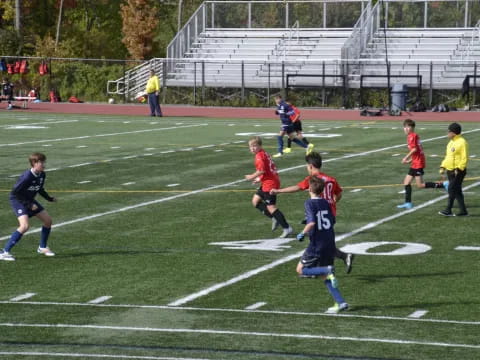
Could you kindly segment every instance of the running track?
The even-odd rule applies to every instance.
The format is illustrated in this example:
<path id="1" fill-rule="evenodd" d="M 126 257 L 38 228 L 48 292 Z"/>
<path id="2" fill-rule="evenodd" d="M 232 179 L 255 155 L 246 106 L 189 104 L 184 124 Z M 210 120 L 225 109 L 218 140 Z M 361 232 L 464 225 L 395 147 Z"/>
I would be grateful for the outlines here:
<path id="1" fill-rule="evenodd" d="M 302 109 L 302 119 L 324 121 L 330 120 L 389 121 L 402 121 L 406 118 L 410 118 L 418 122 L 426 121 L 465 122 L 480 122 L 480 112 L 474 111 L 458 111 L 445 113 L 431 112 L 409 112 L 403 111 L 401 116 L 394 116 L 386 115 L 374 117 L 368 117 L 360 116 L 359 110 Z M 122 115 L 148 116 L 149 112 L 148 104 L 117 104 L 83 103 L 79 104 L 67 103 L 30 103 L 28 109 L 14 109 L 15 112 L 63 113 L 74 114 Z M 219 118 L 272 119 L 277 117 L 274 113 L 274 108 L 220 107 L 209 107 L 177 105 L 162 105 L 163 114 L 167 117 L 196 117 Z M 4 111 L 3 106 L 0 111 Z"/>

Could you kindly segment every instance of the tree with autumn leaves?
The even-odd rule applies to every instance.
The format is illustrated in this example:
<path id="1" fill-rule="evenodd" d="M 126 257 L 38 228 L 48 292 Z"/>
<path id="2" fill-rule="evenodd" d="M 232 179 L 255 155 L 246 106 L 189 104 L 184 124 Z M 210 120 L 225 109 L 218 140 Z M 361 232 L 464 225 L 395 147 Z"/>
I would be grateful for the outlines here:
<path id="1" fill-rule="evenodd" d="M 119 1 L 103 0 L 1 0 L 0 5 L 0 56 L 26 56 L 84 58 L 131 59 L 146 59 L 165 56 L 167 46 L 177 32 L 178 23 L 184 23 L 203 1 L 201 0 L 124 0 Z"/>
<path id="2" fill-rule="evenodd" d="M 123 25 L 122 28 L 123 37 L 122 42 L 125 45 L 132 59 L 144 59 L 152 54 L 152 45 L 153 41 L 159 21 L 158 14 L 158 10 L 155 6 L 151 6 L 149 0 L 127 0 L 125 4 L 120 5 Z"/>

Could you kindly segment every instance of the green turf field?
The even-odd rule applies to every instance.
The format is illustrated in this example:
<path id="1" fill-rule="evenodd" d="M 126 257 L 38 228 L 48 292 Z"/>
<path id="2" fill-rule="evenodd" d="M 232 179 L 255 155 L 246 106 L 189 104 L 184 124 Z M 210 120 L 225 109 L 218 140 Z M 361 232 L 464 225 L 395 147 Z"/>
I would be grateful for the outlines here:
<path id="1" fill-rule="evenodd" d="M 470 216 L 445 218 L 437 214 L 446 205 L 446 192 L 439 189 L 413 189 L 414 208 L 404 212 L 395 207 L 404 201 L 401 183 L 408 169 L 400 160 L 407 151 L 401 122 L 304 122 L 305 133 L 324 157 L 324 172 L 336 177 L 344 189 L 336 224 L 338 247 L 357 253 L 351 274 L 346 275 L 343 263 L 337 260 L 337 275 L 341 290 L 352 309 L 340 315 L 323 314 L 333 303 L 320 279 L 299 279 L 294 270 L 305 243 L 277 238 L 281 231 L 272 234 L 270 221 L 250 205 L 255 186 L 242 180 L 255 169 L 247 143 L 250 134 L 261 134 L 267 151 L 275 154 L 278 119 L 257 120 L 190 118 L 166 118 L 60 115 L 0 111 L 1 177 L 0 248 L 18 225 L 9 205 L 8 194 L 18 175 L 28 168 L 28 154 L 39 150 L 48 156 L 46 190 L 59 200 L 52 204 L 38 197 L 55 221 L 49 244 L 57 256 L 49 258 L 36 254 L 40 223 L 34 218 L 29 232 L 12 251 L 16 262 L 0 261 L 0 359 L 228 359 L 251 360 L 304 359 L 480 359 L 480 124 L 463 123 L 464 136 L 469 142 L 471 156 L 464 188 Z M 417 131 L 421 137 L 427 157 L 426 181 L 439 180 L 438 168 L 445 152 L 447 123 L 417 123 Z M 303 150 L 294 145 L 292 153 L 275 160 L 284 186 L 296 184 L 306 176 Z M 278 195 L 278 204 L 297 234 L 302 228 L 304 193 Z"/>

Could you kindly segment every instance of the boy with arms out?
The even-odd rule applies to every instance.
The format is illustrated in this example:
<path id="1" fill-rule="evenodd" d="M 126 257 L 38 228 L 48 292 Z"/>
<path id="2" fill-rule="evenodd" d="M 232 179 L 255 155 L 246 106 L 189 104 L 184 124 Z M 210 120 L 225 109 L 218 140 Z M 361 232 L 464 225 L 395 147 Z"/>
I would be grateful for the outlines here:
<path id="1" fill-rule="evenodd" d="M 410 119 L 406 119 L 403 124 L 405 133 L 407 136 L 407 144 L 409 151 L 406 156 L 402 160 L 402 164 L 411 164 L 408 173 L 405 177 L 403 182 L 405 189 L 405 203 L 404 203 L 396 207 L 410 209 L 414 206 L 411 199 L 412 189 L 411 183 L 414 177 L 418 188 L 442 188 L 449 185 L 439 182 L 423 182 L 424 169 L 426 164 L 425 157 L 420 139 L 417 133 L 415 133 L 415 122 Z"/>
<path id="2" fill-rule="evenodd" d="M 281 95 L 275 95 L 275 102 L 277 106 L 275 113 L 279 116 L 282 124 L 280 132 L 277 137 L 278 147 L 278 153 L 272 156 L 275 157 L 281 157 L 283 154 L 283 149 L 284 143 L 283 138 L 286 133 L 288 138 L 300 146 L 308 150 L 308 147 L 305 143 L 294 137 L 294 131 L 292 122 L 290 117 L 293 113 L 292 109 L 283 99 Z"/>
<path id="3" fill-rule="evenodd" d="M 0 253 L 0 260 L 11 261 L 16 260 L 9 252 L 29 229 L 29 218 L 35 216 L 41 220 L 43 224 L 41 231 L 40 243 L 37 252 L 46 256 L 54 256 L 55 254 L 47 247 L 47 243 L 52 224 L 52 220 L 50 216 L 40 203 L 35 200 L 35 196 L 39 193 L 43 197 L 50 202 L 56 201 L 55 197 L 51 197 L 44 189 L 44 185 L 46 176 L 45 171 L 46 156 L 41 153 L 32 153 L 29 158 L 31 169 L 25 171 L 20 177 L 10 193 L 10 202 L 13 210 L 17 217 L 19 223 L 19 227 L 11 236 L 4 249 Z"/>
<path id="4" fill-rule="evenodd" d="M 290 193 L 307 190 L 309 189 L 309 185 L 310 177 L 313 176 L 317 177 L 323 180 L 325 184 L 321 195 L 330 205 L 334 219 L 336 218 L 336 203 L 342 198 L 342 189 L 335 178 L 321 172 L 322 162 L 322 158 L 320 154 L 316 152 L 312 152 L 305 157 L 307 165 L 308 176 L 296 185 L 291 186 L 281 189 L 275 188 L 271 190 L 271 194 Z M 336 248 L 335 257 L 342 259 L 346 266 L 347 274 L 351 272 L 353 263 L 354 255 L 350 253 L 345 253 Z"/>
<path id="5" fill-rule="evenodd" d="M 270 190 L 280 186 L 280 181 L 276 167 L 269 154 L 265 152 L 262 146 L 262 141 L 260 137 L 256 136 L 249 139 L 249 151 L 255 155 L 255 172 L 251 174 L 245 175 L 245 179 L 262 185 L 253 196 L 252 201 L 253 206 L 266 216 L 272 219 L 272 231 L 276 229 L 279 224 L 284 230 L 279 237 L 285 238 L 294 231 L 287 222 L 282 212 L 276 206 L 276 196 L 270 194 Z"/>
<path id="6" fill-rule="evenodd" d="M 310 199 L 305 201 L 305 211 L 307 222 L 304 229 L 297 236 L 297 240 L 302 241 L 307 233 L 309 237 L 310 242 L 301 259 L 296 268 L 297 273 L 302 276 L 319 276 L 323 278 L 325 285 L 335 302 L 334 306 L 329 308 L 325 313 L 335 314 L 341 311 L 348 309 L 348 305 L 345 301 L 338 289 L 338 283 L 333 274 L 334 268 L 334 259 L 336 247 L 335 242 L 334 224 L 335 220 L 330 205 L 327 200 L 321 197 L 324 190 L 325 183 L 322 179 L 315 176 L 309 176 L 309 189 Z"/>

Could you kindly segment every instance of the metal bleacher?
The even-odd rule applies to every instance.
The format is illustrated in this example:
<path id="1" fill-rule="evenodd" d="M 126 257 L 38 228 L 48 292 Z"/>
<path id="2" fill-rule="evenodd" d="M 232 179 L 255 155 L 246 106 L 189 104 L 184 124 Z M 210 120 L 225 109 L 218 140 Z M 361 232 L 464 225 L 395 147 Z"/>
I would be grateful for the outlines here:
<path id="1" fill-rule="evenodd" d="M 390 83 L 400 83 L 415 86 L 421 76 L 422 86 L 439 89 L 459 89 L 467 75 L 477 74 L 477 63 L 480 59 L 480 21 L 475 21 L 467 3 L 461 16 L 465 21 L 451 27 L 436 28 L 428 26 L 428 21 L 440 2 L 450 4 L 453 0 L 386 0 L 374 3 L 369 0 L 334 0 L 284 1 L 276 3 L 271 1 L 233 1 L 208 0 L 201 5 L 167 47 L 167 59 L 153 59 L 126 73 L 124 78 L 109 83 L 116 93 L 137 91 L 146 80 L 148 71 L 153 66 L 161 74 L 164 85 L 175 87 L 260 88 L 285 88 L 287 76 L 290 86 L 317 86 L 321 83 L 318 77 L 324 75 L 323 86 L 346 86 L 350 88 L 386 86 L 387 67 L 392 75 Z M 423 5 L 423 27 L 410 27 L 401 21 L 394 27 L 384 28 L 386 12 L 382 6 L 414 6 L 418 3 Z M 317 26 L 302 27 L 302 18 L 291 16 L 296 6 L 317 6 L 315 11 L 321 11 Z M 261 5 L 268 6 L 277 6 L 282 17 L 274 27 L 258 26 L 260 15 L 256 9 Z M 343 6 L 357 6 L 344 13 L 346 18 L 353 13 L 357 16 L 337 24 L 343 27 L 331 27 L 328 15 L 336 5 Z M 472 21 L 476 26 L 467 26 Z"/>
<path id="2" fill-rule="evenodd" d="M 391 64 L 390 74 L 395 76 L 408 75 L 421 75 L 423 84 L 429 85 L 431 80 L 435 88 L 458 88 L 467 74 L 474 71 L 473 64 L 470 60 L 480 60 L 480 41 L 471 42 L 475 35 L 476 29 L 454 28 L 423 29 L 419 28 L 396 28 L 377 32 L 372 40 L 368 44 L 362 54 L 362 59 L 384 59 L 388 57 Z M 371 75 L 385 74 L 385 69 L 371 69 L 366 72 Z M 372 86 L 384 82 L 382 78 L 372 79 L 366 83 Z M 417 80 L 398 77 L 396 82 L 414 82 Z"/>
<path id="3" fill-rule="evenodd" d="M 206 86 L 240 86 L 242 81 L 253 87 L 261 87 L 265 85 L 266 81 L 270 81 L 272 86 L 279 86 L 283 73 L 318 73 L 318 67 L 309 65 L 312 61 L 335 60 L 341 60 L 341 48 L 352 31 L 343 29 L 300 29 L 293 31 L 289 29 L 207 29 L 192 46 L 184 61 L 177 61 L 175 71 L 169 80 L 170 84 L 182 85 L 187 86 L 204 74 Z M 333 63 L 327 71 L 332 71 L 335 66 Z M 205 69 L 201 68 L 200 63 L 205 63 Z M 239 76 L 243 71 L 244 77 Z"/>

